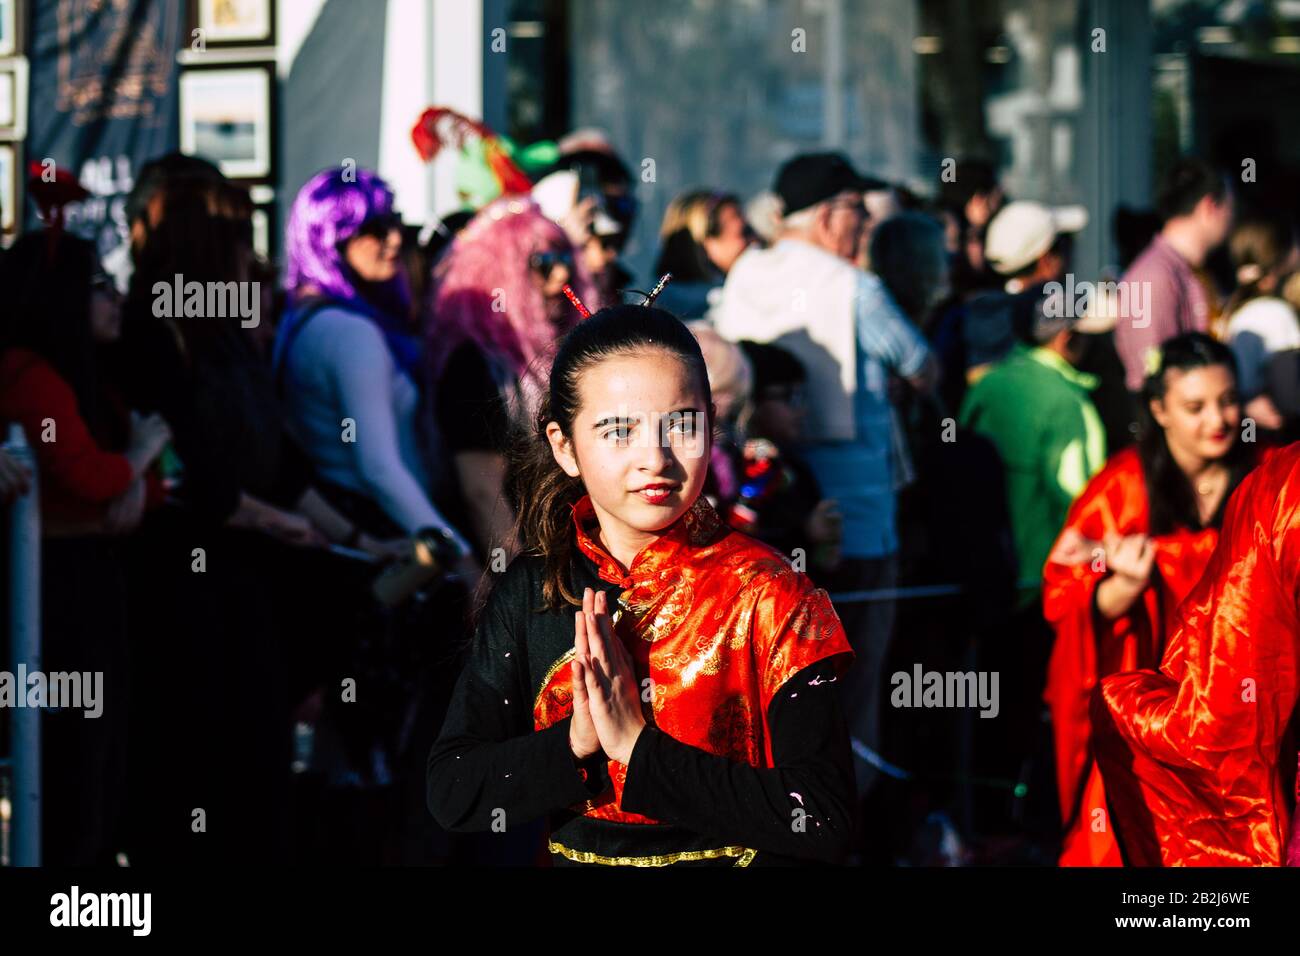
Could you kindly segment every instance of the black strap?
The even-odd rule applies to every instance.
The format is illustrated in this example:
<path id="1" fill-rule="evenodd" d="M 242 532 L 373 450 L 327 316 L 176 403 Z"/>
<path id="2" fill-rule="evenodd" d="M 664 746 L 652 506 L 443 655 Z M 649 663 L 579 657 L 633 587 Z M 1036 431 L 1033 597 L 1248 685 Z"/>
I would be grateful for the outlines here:
<path id="1" fill-rule="evenodd" d="M 282 349 L 279 354 L 278 363 L 274 369 L 275 388 L 278 396 L 283 397 L 285 393 L 285 380 L 290 352 L 293 345 L 310 319 L 324 309 L 337 304 L 336 300 L 327 296 L 306 299 L 295 311 L 295 321 L 293 327 L 289 329 Z"/>

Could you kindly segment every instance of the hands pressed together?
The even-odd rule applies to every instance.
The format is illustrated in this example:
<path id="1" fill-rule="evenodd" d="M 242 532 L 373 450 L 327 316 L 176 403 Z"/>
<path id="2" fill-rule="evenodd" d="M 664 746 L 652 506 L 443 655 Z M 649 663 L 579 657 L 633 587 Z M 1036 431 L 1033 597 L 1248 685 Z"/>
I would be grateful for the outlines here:
<path id="1" fill-rule="evenodd" d="M 583 597 L 583 609 L 575 613 L 575 655 L 571 665 L 573 713 L 570 729 L 570 747 L 577 758 L 584 759 L 602 750 L 609 758 L 626 765 L 646 721 L 642 713 L 639 688 L 631 654 L 613 633 L 605 593 L 586 588 Z"/>

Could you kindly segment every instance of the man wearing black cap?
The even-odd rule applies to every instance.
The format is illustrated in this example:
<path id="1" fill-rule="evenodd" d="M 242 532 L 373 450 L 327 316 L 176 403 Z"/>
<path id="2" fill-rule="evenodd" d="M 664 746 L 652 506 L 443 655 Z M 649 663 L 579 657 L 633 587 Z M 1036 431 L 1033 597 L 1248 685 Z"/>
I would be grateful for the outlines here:
<path id="1" fill-rule="evenodd" d="M 806 458 L 828 498 L 836 500 L 843 517 L 843 561 L 828 585 L 832 590 L 890 590 L 897 583 L 897 543 L 894 493 L 899 483 L 898 428 L 887 390 L 891 375 L 928 391 L 934 378 L 934 363 L 923 335 L 906 319 L 879 279 L 852 264 L 867 220 L 863 194 L 879 184 L 858 172 L 840 152 L 798 155 L 780 168 L 773 190 L 784 206 L 777 241 L 768 249 L 751 249 L 739 258 L 728 275 L 713 322 L 724 337 L 774 343 L 794 353 L 807 370 Z M 893 621 L 893 600 L 846 603 L 838 609 L 858 658 L 843 687 L 851 734 L 869 749 L 877 750 L 882 673 Z M 857 760 L 859 792 L 865 794 L 878 774 L 871 762 Z"/>

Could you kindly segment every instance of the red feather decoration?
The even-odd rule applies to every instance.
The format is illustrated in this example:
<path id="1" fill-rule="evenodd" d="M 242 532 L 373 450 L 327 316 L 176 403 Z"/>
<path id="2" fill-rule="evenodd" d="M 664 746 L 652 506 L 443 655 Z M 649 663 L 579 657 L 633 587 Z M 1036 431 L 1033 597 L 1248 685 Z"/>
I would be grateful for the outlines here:
<path id="1" fill-rule="evenodd" d="M 486 125 L 451 109 L 442 107 L 432 107 L 425 110 L 412 130 L 412 140 L 422 159 L 427 162 L 435 158 L 444 147 L 460 148 L 476 140 L 483 141 L 488 165 L 501 187 L 503 195 L 529 193 L 533 183 L 506 153 L 497 135 Z"/>

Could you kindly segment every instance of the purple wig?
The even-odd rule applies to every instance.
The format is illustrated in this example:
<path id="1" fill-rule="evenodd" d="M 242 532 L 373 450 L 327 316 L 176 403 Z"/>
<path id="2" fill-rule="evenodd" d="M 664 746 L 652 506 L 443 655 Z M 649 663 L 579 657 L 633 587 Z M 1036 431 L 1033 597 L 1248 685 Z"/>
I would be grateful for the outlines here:
<path id="1" fill-rule="evenodd" d="M 352 272 L 345 263 L 340 246 L 354 235 L 367 219 L 393 213 L 393 194 L 387 184 L 375 173 L 366 169 L 337 167 L 323 170 L 312 177 L 299 191 L 292 206 L 287 229 L 285 287 L 295 299 L 304 287 L 313 286 L 325 295 L 346 301 L 354 301 L 362 297 L 354 286 Z M 375 292 L 380 302 L 408 305 L 410 297 L 405 275 L 400 273 Z"/>

